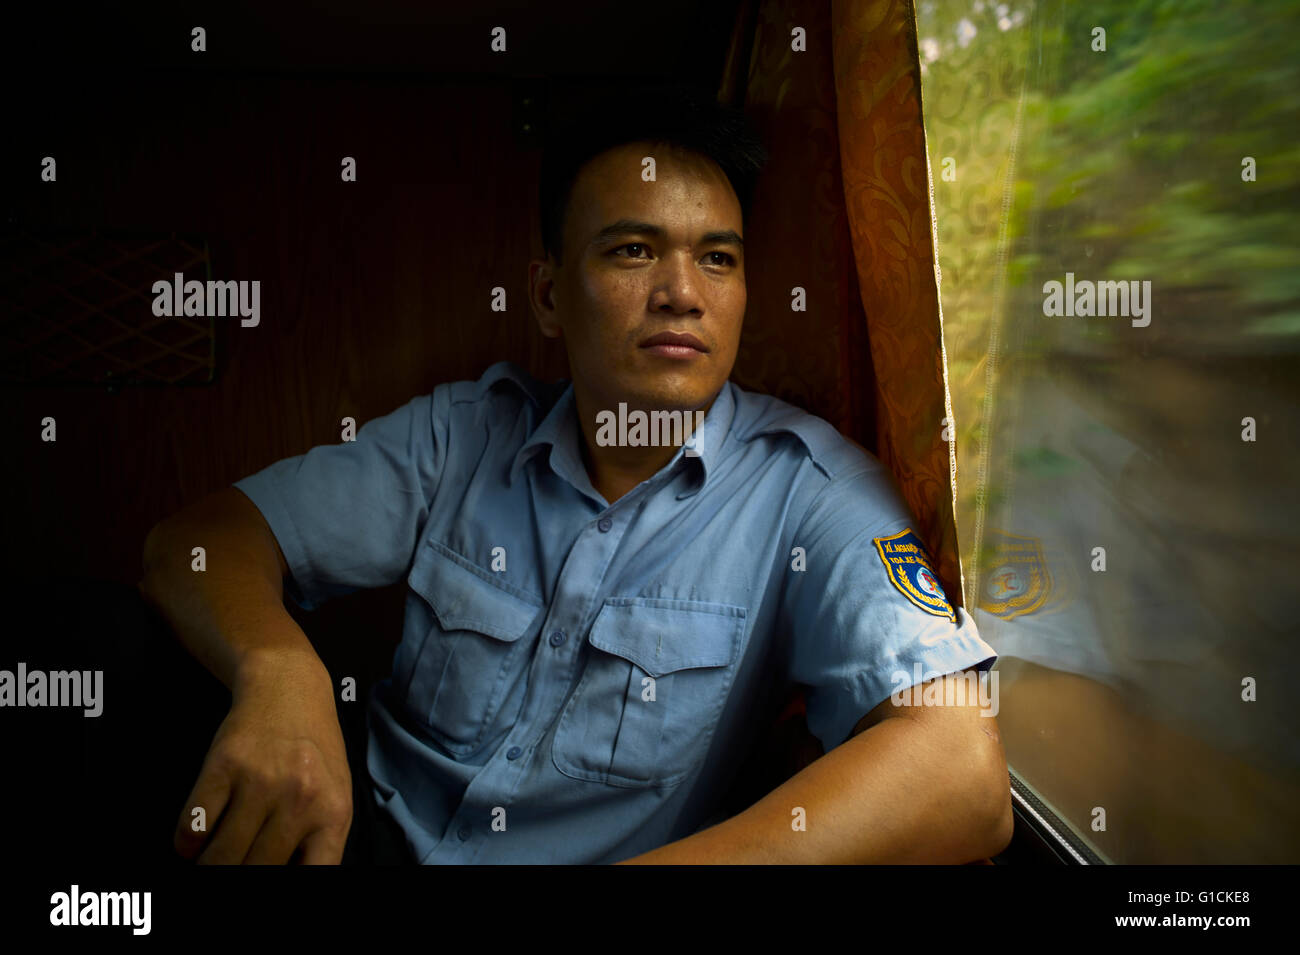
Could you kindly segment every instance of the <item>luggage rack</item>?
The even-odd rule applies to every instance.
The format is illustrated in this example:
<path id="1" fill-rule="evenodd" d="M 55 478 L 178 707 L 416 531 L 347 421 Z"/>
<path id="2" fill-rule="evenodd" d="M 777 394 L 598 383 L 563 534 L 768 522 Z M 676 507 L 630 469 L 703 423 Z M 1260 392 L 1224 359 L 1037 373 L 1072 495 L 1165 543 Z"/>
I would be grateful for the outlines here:
<path id="1" fill-rule="evenodd" d="M 211 276 L 211 262 L 207 240 L 170 234 L 80 233 L 43 233 L 12 226 L 0 238 L 0 384 L 24 386 L 107 386 L 111 392 L 124 385 L 163 386 L 211 384 L 216 376 L 215 321 L 210 317 L 158 317 L 153 314 L 153 283 L 182 271 L 195 278 Z"/>

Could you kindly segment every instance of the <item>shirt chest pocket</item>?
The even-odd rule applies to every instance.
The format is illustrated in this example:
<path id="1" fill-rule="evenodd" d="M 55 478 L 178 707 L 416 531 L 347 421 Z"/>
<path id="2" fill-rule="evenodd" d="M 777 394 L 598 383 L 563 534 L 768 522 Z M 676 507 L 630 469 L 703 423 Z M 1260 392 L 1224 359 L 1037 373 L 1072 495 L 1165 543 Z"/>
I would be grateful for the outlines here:
<path id="1" fill-rule="evenodd" d="M 415 659 L 405 699 L 406 709 L 434 739 L 451 753 L 465 755 L 480 747 L 506 696 L 526 664 L 523 637 L 542 613 L 543 601 L 496 580 L 442 544 L 430 540 L 423 545 L 407 581 L 430 608 L 427 631 Z"/>
<path id="2" fill-rule="evenodd" d="M 672 787 L 682 782 L 701 762 L 732 683 L 745 630 L 746 608 L 725 604 L 654 598 L 609 598 L 602 607 L 589 633 L 590 653 L 585 670 L 558 723 L 552 747 L 553 763 L 566 776 L 628 788 Z"/>

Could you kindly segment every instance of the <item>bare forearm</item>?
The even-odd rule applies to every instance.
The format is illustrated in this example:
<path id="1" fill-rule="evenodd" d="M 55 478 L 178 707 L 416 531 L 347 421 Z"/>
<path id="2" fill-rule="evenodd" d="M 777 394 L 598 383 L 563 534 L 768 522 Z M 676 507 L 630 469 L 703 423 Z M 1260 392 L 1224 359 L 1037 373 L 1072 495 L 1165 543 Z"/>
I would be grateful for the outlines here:
<path id="1" fill-rule="evenodd" d="M 143 596 L 158 608 L 188 651 L 233 691 L 241 679 L 272 658 L 310 673 L 322 667 L 307 638 L 284 607 L 281 569 L 275 544 L 251 504 L 234 490 L 209 498 L 157 525 L 146 540 L 144 559 L 145 571 L 138 587 Z M 204 548 L 205 570 L 194 570 L 194 547 Z"/>
<path id="2" fill-rule="evenodd" d="M 971 746 L 954 745 L 955 737 L 942 735 L 907 718 L 886 719 L 826 754 L 741 814 L 694 835 L 626 861 L 632 864 L 693 864 L 716 863 L 775 864 L 960 863 L 984 857 L 999 850 L 1008 820 L 1009 800 L 1004 804 L 997 791 L 997 777 L 1006 780 L 1000 745 L 991 740 Z M 795 825 L 802 818 L 805 829 Z"/>

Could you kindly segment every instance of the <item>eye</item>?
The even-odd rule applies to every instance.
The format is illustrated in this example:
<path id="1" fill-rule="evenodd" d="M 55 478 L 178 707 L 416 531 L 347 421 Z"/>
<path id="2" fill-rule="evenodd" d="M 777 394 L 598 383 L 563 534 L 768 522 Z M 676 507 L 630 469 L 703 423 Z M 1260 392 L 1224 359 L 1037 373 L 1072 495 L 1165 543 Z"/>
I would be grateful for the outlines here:
<path id="1" fill-rule="evenodd" d="M 710 263 L 717 265 L 734 265 L 735 261 L 734 257 L 727 253 L 719 251 L 714 251 L 707 254 L 707 256 L 720 256 L 726 261 Z"/>
<path id="2" fill-rule="evenodd" d="M 638 243 L 631 243 L 615 248 L 617 249 L 612 250 L 612 254 L 616 254 L 624 249 L 644 249 L 648 248 L 644 244 Z M 634 256 L 628 255 L 627 258 L 638 258 L 641 256 Z"/>

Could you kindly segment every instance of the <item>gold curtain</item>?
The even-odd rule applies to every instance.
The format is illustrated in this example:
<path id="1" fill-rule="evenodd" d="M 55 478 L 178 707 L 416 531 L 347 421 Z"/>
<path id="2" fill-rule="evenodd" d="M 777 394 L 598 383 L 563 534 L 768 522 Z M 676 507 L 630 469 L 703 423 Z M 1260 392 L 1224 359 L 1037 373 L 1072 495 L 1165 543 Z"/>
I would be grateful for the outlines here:
<path id="1" fill-rule="evenodd" d="M 922 115 L 914 10 L 907 0 L 837 0 L 831 4 L 839 140 L 845 200 L 876 383 L 876 455 L 892 470 L 920 526 L 917 530 L 935 557 L 938 575 L 951 599 L 964 603 L 954 515 L 956 462 L 936 270 L 930 180 Z"/>
<path id="2" fill-rule="evenodd" d="M 755 195 L 752 260 L 766 264 L 749 276 L 749 306 L 734 378 L 742 386 L 774 394 L 830 421 L 846 436 L 874 452 L 893 473 L 932 555 L 942 584 L 953 602 L 964 604 L 955 522 L 955 443 L 947 384 L 935 260 L 929 173 L 922 120 L 914 8 L 904 0 L 763 0 L 742 8 L 721 94 L 725 100 L 742 103 L 773 154 Z M 808 312 L 791 315 L 792 286 L 807 289 Z M 792 49 L 800 27 L 806 50 Z M 739 81 L 735 71 L 748 62 L 748 76 Z"/>

